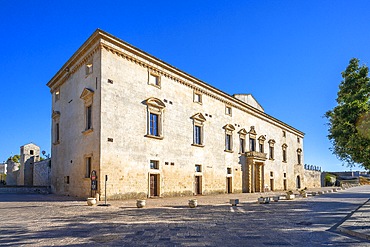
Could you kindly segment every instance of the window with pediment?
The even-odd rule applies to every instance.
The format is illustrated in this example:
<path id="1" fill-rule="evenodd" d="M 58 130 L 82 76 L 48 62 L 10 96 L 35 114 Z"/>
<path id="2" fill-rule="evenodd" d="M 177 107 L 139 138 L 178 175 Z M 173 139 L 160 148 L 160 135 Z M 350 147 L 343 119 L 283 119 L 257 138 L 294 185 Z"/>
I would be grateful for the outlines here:
<path id="1" fill-rule="evenodd" d="M 233 125 L 229 124 L 228 124 L 223 127 L 225 131 L 225 151 L 228 152 L 233 152 L 233 132 L 235 129 Z"/>
<path id="2" fill-rule="evenodd" d="M 239 136 L 239 153 L 243 154 L 244 152 L 245 154 L 245 147 L 247 131 L 244 128 L 242 129 L 238 132 Z"/>
<path id="3" fill-rule="evenodd" d="M 148 137 L 158 139 L 163 139 L 163 113 L 165 108 L 165 104 L 160 100 L 156 98 L 152 97 L 145 101 L 147 106 L 147 132 L 145 136 Z"/>
<path id="4" fill-rule="evenodd" d="M 287 162 L 287 146 L 288 148 L 287 144 L 284 143 L 282 146 L 282 152 L 283 158 L 283 162 Z"/>
<path id="5" fill-rule="evenodd" d="M 274 160 L 274 148 L 275 140 L 271 139 L 268 141 L 269 145 L 269 158 L 270 160 Z"/>
<path id="6" fill-rule="evenodd" d="M 204 145 L 204 123 L 206 120 L 202 113 L 198 113 L 194 115 L 190 118 L 193 120 L 193 144 L 191 145 L 196 146 L 203 147 Z"/>
<path id="7" fill-rule="evenodd" d="M 85 88 L 80 96 L 80 97 L 84 102 L 84 109 L 85 123 L 85 127 L 83 133 L 87 134 L 93 131 L 93 99 L 94 91 L 88 88 Z"/>
<path id="8" fill-rule="evenodd" d="M 256 151 L 256 138 L 257 134 L 255 130 L 255 127 L 253 126 L 251 126 L 249 133 L 249 151 Z"/>
<path id="9" fill-rule="evenodd" d="M 260 153 L 264 153 L 264 143 L 266 139 L 265 138 L 262 134 L 258 139 L 259 143 L 259 151 Z"/>

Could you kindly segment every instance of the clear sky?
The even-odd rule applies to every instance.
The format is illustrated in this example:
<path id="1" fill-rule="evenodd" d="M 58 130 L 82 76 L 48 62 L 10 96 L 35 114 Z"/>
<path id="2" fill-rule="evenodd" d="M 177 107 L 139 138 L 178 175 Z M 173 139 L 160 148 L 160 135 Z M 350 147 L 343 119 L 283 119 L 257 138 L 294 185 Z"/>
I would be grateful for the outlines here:
<path id="1" fill-rule="evenodd" d="M 334 107 L 342 72 L 352 57 L 360 58 L 361 64 L 370 64 L 370 0 L 327 1 L 271 0 L 227 1 L 209 0 L 165 1 L 48 1 L 32 0 L 22 1 L 0 0 L 0 28 L 1 32 L 0 73 L 1 122 L 0 127 L 0 163 L 10 156 L 19 153 L 19 147 L 32 141 L 50 154 L 51 118 L 51 95 L 46 84 L 60 68 L 94 31 L 99 28 L 214 86 L 229 94 L 242 93 L 251 93 L 264 108 L 265 112 L 304 132 L 304 163 L 320 166 L 329 171 L 350 170 L 329 151 L 331 145 L 327 138 L 326 118 L 322 118 L 326 111 Z"/>

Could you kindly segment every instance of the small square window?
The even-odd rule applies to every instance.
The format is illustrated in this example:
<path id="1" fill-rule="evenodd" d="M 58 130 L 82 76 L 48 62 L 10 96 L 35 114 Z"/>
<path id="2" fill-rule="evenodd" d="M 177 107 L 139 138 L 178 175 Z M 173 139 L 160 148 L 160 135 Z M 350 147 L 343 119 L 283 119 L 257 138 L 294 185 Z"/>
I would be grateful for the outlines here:
<path id="1" fill-rule="evenodd" d="M 93 64 L 94 63 L 90 62 L 86 64 L 86 76 L 92 74 L 93 72 Z"/>
<path id="2" fill-rule="evenodd" d="M 55 102 L 59 100 L 60 98 L 60 89 L 58 89 L 54 92 Z"/>
<path id="3" fill-rule="evenodd" d="M 199 93 L 194 93 L 194 102 L 198 103 L 202 103 L 202 95 Z"/>
<path id="4" fill-rule="evenodd" d="M 34 155 L 34 150 L 30 150 L 30 155 Z"/>
<path id="5" fill-rule="evenodd" d="M 160 76 L 155 74 L 150 73 L 149 76 L 149 84 L 152 85 L 159 87 L 161 86 Z"/>
<path id="6" fill-rule="evenodd" d="M 270 177 L 273 177 L 273 172 L 271 170 L 270 174 Z"/>
<path id="7" fill-rule="evenodd" d="M 225 114 L 231 116 L 232 114 L 232 108 L 230 106 L 226 106 L 225 110 Z"/>
<path id="8" fill-rule="evenodd" d="M 171 162 L 170 165 L 173 166 L 176 164 L 173 162 Z"/>
<path id="9" fill-rule="evenodd" d="M 150 169 L 159 169 L 159 162 L 155 160 L 150 160 Z"/>
<path id="10" fill-rule="evenodd" d="M 227 174 L 232 174 L 232 168 L 227 168 Z"/>
<path id="11" fill-rule="evenodd" d="M 165 162 L 165 165 L 169 165 L 169 163 L 167 162 Z"/>
<path id="12" fill-rule="evenodd" d="M 300 143 L 300 139 L 301 138 L 297 137 L 297 142 Z"/>
<path id="13" fill-rule="evenodd" d="M 201 165 L 195 165 L 195 172 L 202 172 L 202 168 Z"/>

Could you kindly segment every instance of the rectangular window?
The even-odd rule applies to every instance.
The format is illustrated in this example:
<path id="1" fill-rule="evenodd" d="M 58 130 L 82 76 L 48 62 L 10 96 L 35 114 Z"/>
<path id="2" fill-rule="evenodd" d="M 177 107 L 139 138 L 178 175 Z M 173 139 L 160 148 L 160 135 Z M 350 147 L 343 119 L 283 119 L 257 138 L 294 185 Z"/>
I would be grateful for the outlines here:
<path id="1" fill-rule="evenodd" d="M 230 151 L 232 150 L 232 136 L 230 134 L 226 134 L 226 141 L 225 150 Z"/>
<path id="2" fill-rule="evenodd" d="M 300 139 L 301 138 L 297 137 L 297 142 L 300 143 Z"/>
<path id="3" fill-rule="evenodd" d="M 250 151 L 256 151 L 256 140 L 254 138 L 250 138 L 249 141 L 250 147 Z"/>
<path id="4" fill-rule="evenodd" d="M 194 102 L 201 103 L 202 103 L 202 95 L 199 93 L 194 93 Z"/>
<path id="5" fill-rule="evenodd" d="M 225 114 L 228 115 L 230 115 L 231 117 L 232 113 L 232 108 L 228 106 L 226 106 L 225 110 Z"/>
<path id="6" fill-rule="evenodd" d="M 283 162 L 286 162 L 287 160 L 286 154 L 286 150 L 283 150 Z"/>
<path id="7" fill-rule="evenodd" d="M 150 169 L 159 169 L 159 162 L 155 160 L 150 160 Z"/>
<path id="8" fill-rule="evenodd" d="M 159 136 L 159 130 L 158 132 L 159 127 L 158 123 L 159 117 L 157 114 L 151 113 L 150 114 L 150 125 L 149 134 L 155 136 Z"/>
<path id="9" fill-rule="evenodd" d="M 301 154 L 298 153 L 297 155 L 298 163 L 299 164 L 301 164 Z"/>
<path id="10" fill-rule="evenodd" d="M 232 168 L 227 168 L 227 174 L 232 174 Z"/>
<path id="11" fill-rule="evenodd" d="M 195 172 L 202 172 L 202 168 L 201 165 L 195 165 Z"/>
<path id="12" fill-rule="evenodd" d="M 56 123 L 55 128 L 55 142 L 59 142 L 60 135 L 59 134 L 59 130 L 60 132 L 59 127 L 59 123 Z"/>
<path id="13" fill-rule="evenodd" d="M 154 85 L 160 87 L 160 77 L 158 75 L 150 74 L 149 75 L 149 84 Z"/>
<path id="14" fill-rule="evenodd" d="M 92 128 L 92 105 L 88 106 L 86 108 L 86 130 L 88 130 Z"/>
<path id="15" fill-rule="evenodd" d="M 270 175 L 272 178 L 273 176 L 273 172 L 271 170 Z"/>
<path id="16" fill-rule="evenodd" d="M 240 138 L 240 153 L 244 153 L 245 151 L 245 139 L 244 138 Z"/>
<path id="17" fill-rule="evenodd" d="M 271 146 L 269 148 L 269 159 L 274 159 L 274 148 L 275 147 Z"/>
<path id="18" fill-rule="evenodd" d="M 55 100 L 55 102 L 59 100 L 60 98 L 60 91 L 61 90 L 57 89 L 54 94 Z"/>
<path id="19" fill-rule="evenodd" d="M 263 143 L 260 143 L 259 146 L 259 152 L 262 153 L 264 152 L 264 148 Z"/>
<path id="20" fill-rule="evenodd" d="M 86 164 L 85 174 L 85 178 L 89 178 L 91 173 L 91 157 L 87 157 L 85 162 L 86 162 L 85 166 Z"/>
<path id="21" fill-rule="evenodd" d="M 195 125 L 194 128 L 194 144 L 201 145 L 202 145 L 202 135 L 201 130 L 202 132 L 202 127 L 197 125 Z"/>
<path id="22" fill-rule="evenodd" d="M 93 73 L 93 64 L 91 60 L 88 64 L 87 62 L 85 69 L 86 69 L 85 73 L 86 71 L 86 76 Z"/>

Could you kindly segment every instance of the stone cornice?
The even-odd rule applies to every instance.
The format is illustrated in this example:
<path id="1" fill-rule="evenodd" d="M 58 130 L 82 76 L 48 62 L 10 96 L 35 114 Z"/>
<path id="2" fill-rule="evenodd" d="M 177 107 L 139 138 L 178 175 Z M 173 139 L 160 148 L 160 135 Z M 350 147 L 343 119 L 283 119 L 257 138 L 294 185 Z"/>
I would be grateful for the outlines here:
<path id="1" fill-rule="evenodd" d="M 53 78 L 49 81 L 48 85 L 52 91 L 67 80 L 70 73 L 74 73 L 82 64 L 100 48 L 100 49 L 104 48 L 106 50 L 140 66 L 144 67 L 160 75 L 191 88 L 194 90 L 247 113 L 272 124 L 278 127 L 291 132 L 302 138 L 304 137 L 304 133 L 281 121 L 255 108 L 240 100 L 235 98 L 224 92 L 188 74 L 165 62 L 131 45 L 124 41 L 117 38 L 112 35 L 101 30 L 97 29 L 90 37 L 74 54 L 63 66 Z M 84 56 L 86 52 L 90 52 L 85 56 Z M 67 72 L 68 68 L 70 72 Z"/>

